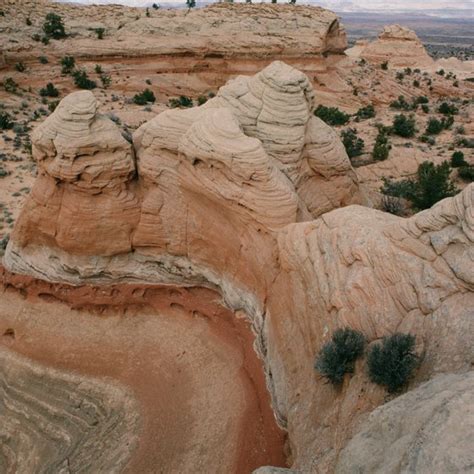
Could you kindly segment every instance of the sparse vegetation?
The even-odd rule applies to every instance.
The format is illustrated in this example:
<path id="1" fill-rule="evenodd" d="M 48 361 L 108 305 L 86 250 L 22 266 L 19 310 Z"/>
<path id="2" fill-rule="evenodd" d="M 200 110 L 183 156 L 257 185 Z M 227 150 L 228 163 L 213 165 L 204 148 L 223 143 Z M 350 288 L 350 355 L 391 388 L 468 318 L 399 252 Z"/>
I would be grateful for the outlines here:
<path id="1" fill-rule="evenodd" d="M 363 354 L 366 342 L 365 337 L 361 333 L 350 328 L 345 328 L 336 330 L 333 335 L 331 341 L 324 344 L 315 361 L 315 369 L 323 376 L 329 380 L 332 384 L 337 385 L 341 384 L 346 373 L 353 373 L 356 359 Z"/>
<path id="2" fill-rule="evenodd" d="M 452 126 L 454 120 L 452 116 L 448 116 L 448 117 L 441 120 L 434 118 L 430 118 L 427 124 L 426 131 L 425 133 L 431 135 L 436 135 L 440 133 L 444 130 Z"/>
<path id="3" fill-rule="evenodd" d="M 185 108 L 189 108 L 193 106 L 193 102 L 192 99 L 186 96 L 181 95 L 179 98 L 173 98 L 169 100 L 169 106 L 172 108 L 178 108 L 176 107 Z"/>
<path id="4" fill-rule="evenodd" d="M 367 119 L 372 118 L 376 116 L 376 113 L 374 108 L 372 104 L 370 104 L 366 106 L 359 109 L 356 113 L 356 117 L 359 119 Z"/>
<path id="5" fill-rule="evenodd" d="M 329 125 L 333 126 L 342 125 L 346 124 L 350 119 L 350 115 L 345 113 L 341 111 L 335 107 L 328 107 L 321 105 L 319 105 L 313 114 L 322 120 Z"/>
<path id="6" fill-rule="evenodd" d="M 18 88 L 18 84 L 10 77 L 6 77 L 3 82 L 3 86 L 6 92 L 12 93 L 16 93 Z"/>
<path id="7" fill-rule="evenodd" d="M 470 182 L 474 181 L 474 166 L 470 165 L 465 165 L 467 166 L 461 166 L 459 169 L 458 174 L 459 176 L 463 181 Z"/>
<path id="8" fill-rule="evenodd" d="M 59 96 L 59 92 L 57 88 L 55 87 L 53 83 L 49 82 L 44 88 L 40 89 L 40 95 L 43 97 L 57 97 Z"/>
<path id="9" fill-rule="evenodd" d="M 438 165 L 428 161 L 425 161 L 419 165 L 415 179 L 406 179 L 395 182 L 387 178 L 383 178 L 383 184 L 381 191 L 383 194 L 396 197 L 401 197 L 410 200 L 415 208 L 421 210 L 429 208 L 439 201 L 447 197 L 453 196 L 458 191 L 450 178 L 450 173 L 451 169 L 447 160 Z"/>
<path id="10" fill-rule="evenodd" d="M 5 130 L 13 128 L 14 123 L 12 119 L 10 114 L 8 112 L 0 111 L 0 129 Z"/>
<path id="11" fill-rule="evenodd" d="M 26 71 L 26 67 L 24 63 L 22 62 L 18 62 L 20 63 L 16 63 L 15 66 L 16 71 L 20 72 L 21 73 Z"/>
<path id="12" fill-rule="evenodd" d="M 105 29 L 101 27 L 99 28 L 97 28 L 94 30 L 96 34 L 98 39 L 101 40 L 103 39 L 105 33 Z"/>
<path id="13" fill-rule="evenodd" d="M 391 147 L 388 136 L 384 128 L 380 128 L 373 148 L 372 154 L 372 158 L 376 161 L 382 161 L 388 158 Z"/>
<path id="14" fill-rule="evenodd" d="M 390 336 L 384 337 L 381 343 L 374 344 L 369 350 L 367 360 L 369 378 L 373 382 L 386 388 L 389 393 L 395 393 L 401 390 L 408 382 L 418 364 L 419 359 L 414 350 L 415 346 L 415 336 L 408 334 L 397 333 Z"/>
<path id="15" fill-rule="evenodd" d="M 71 56 L 65 56 L 61 58 L 60 63 L 62 67 L 61 71 L 63 75 L 64 74 L 71 74 L 73 71 L 75 67 L 75 58 Z"/>
<path id="16" fill-rule="evenodd" d="M 414 136 L 416 131 L 416 124 L 415 119 L 413 115 L 407 116 L 403 114 L 395 116 L 393 123 L 392 129 L 393 133 L 404 138 L 410 138 Z"/>
<path id="17" fill-rule="evenodd" d="M 364 145 L 364 141 L 358 137 L 356 128 L 349 128 L 341 131 L 341 138 L 345 148 L 348 156 L 350 159 L 359 156 L 363 153 Z"/>
<path id="18" fill-rule="evenodd" d="M 138 105 L 145 105 L 148 103 L 154 103 L 156 100 L 154 93 L 149 89 L 147 87 L 145 90 L 140 93 L 136 94 L 133 98 L 133 102 Z"/>
<path id="19" fill-rule="evenodd" d="M 73 76 L 75 85 L 79 88 L 89 90 L 96 88 L 97 86 L 96 82 L 94 81 L 89 78 L 86 71 L 82 69 L 83 70 L 77 70 L 73 72 Z"/>
<path id="20" fill-rule="evenodd" d="M 43 30 L 46 38 L 61 39 L 67 37 L 65 30 L 62 18 L 58 15 L 54 13 L 48 13 L 46 16 L 45 21 L 43 25 Z"/>
<path id="21" fill-rule="evenodd" d="M 454 105 L 447 102 L 443 102 L 438 108 L 438 112 L 444 115 L 454 115 L 458 113 L 458 108 Z"/>
<path id="22" fill-rule="evenodd" d="M 461 151 L 456 151 L 452 154 L 451 159 L 451 167 L 456 168 L 468 165 L 468 164 L 465 159 L 464 153 Z"/>

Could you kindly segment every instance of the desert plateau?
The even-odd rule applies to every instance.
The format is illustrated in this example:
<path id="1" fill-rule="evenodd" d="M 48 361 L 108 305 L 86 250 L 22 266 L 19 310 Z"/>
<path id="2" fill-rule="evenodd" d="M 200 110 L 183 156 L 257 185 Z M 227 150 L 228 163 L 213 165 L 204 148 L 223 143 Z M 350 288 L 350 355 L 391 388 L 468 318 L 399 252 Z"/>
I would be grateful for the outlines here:
<path id="1" fill-rule="evenodd" d="M 253 474 L 445 474 L 474 472 L 474 75 L 472 14 L 449 7 L 445 18 L 432 6 L 418 13 L 360 11 L 363 3 L 327 0 L 321 4 L 236 2 L 170 4 L 147 2 L 55 2 L 48 0 L 0 0 L 0 474 Z"/>

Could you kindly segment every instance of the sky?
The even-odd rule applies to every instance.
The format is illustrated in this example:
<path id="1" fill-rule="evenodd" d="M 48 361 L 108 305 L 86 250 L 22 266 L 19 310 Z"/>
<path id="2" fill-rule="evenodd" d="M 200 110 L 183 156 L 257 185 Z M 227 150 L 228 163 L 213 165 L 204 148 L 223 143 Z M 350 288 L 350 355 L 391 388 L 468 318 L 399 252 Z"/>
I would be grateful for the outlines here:
<path id="1" fill-rule="evenodd" d="M 470 16 L 474 16 L 474 0 L 371 0 L 297 0 L 297 3 L 310 3 L 320 5 L 338 11 L 406 11 L 414 10 L 451 9 L 457 9 L 470 10 L 471 14 Z M 61 1 L 73 1 L 84 4 L 120 4 L 132 6 L 150 6 L 154 1 L 159 4 L 174 3 L 180 3 L 180 0 L 83 0 L 58 0 Z M 257 3 L 262 0 L 252 0 Z M 286 2 L 286 0 L 278 0 L 281 2 Z"/>

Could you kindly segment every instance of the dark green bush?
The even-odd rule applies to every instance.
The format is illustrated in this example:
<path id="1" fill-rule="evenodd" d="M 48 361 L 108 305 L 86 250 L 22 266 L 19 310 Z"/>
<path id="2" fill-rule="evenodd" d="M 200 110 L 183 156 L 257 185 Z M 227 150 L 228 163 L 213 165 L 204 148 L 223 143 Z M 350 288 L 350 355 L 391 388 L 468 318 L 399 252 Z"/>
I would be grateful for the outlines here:
<path id="1" fill-rule="evenodd" d="M 458 109 L 455 105 L 447 103 L 448 102 L 443 102 L 438 108 L 438 112 L 444 115 L 454 115 L 458 113 Z"/>
<path id="2" fill-rule="evenodd" d="M 148 103 L 154 103 L 156 100 L 154 93 L 149 89 L 147 88 L 140 93 L 136 94 L 133 98 L 133 102 L 138 105 L 145 105 Z"/>
<path id="3" fill-rule="evenodd" d="M 456 151 L 452 153 L 451 161 L 451 165 L 453 168 L 460 167 L 468 165 L 468 164 L 465 159 L 464 154 L 462 151 Z"/>
<path id="4" fill-rule="evenodd" d="M 85 70 L 77 70 L 72 74 L 74 78 L 74 82 L 76 86 L 82 89 L 90 90 L 96 88 L 97 86 L 96 82 L 90 79 L 89 78 Z"/>
<path id="5" fill-rule="evenodd" d="M 436 135 L 440 133 L 444 128 L 443 123 L 437 119 L 435 118 L 430 118 L 427 124 L 426 131 L 425 133 L 432 135 Z"/>
<path id="6" fill-rule="evenodd" d="M 415 120 L 413 116 L 407 116 L 403 114 L 395 116 L 392 127 L 393 132 L 397 135 L 405 138 L 409 138 L 414 136 L 416 131 L 416 124 Z"/>
<path id="7" fill-rule="evenodd" d="M 381 202 L 381 207 L 384 212 L 390 213 L 394 215 L 401 216 L 404 212 L 404 207 L 402 202 L 400 198 L 395 197 L 386 195 L 383 195 Z"/>
<path id="8" fill-rule="evenodd" d="M 0 129 L 4 130 L 13 128 L 14 122 L 13 122 L 9 113 L 0 111 Z"/>
<path id="9" fill-rule="evenodd" d="M 62 67 L 61 72 L 64 74 L 68 74 L 72 73 L 75 67 L 75 58 L 71 56 L 65 56 L 61 58 L 60 63 Z"/>
<path id="10" fill-rule="evenodd" d="M 202 95 L 198 97 L 197 100 L 198 105 L 202 105 L 207 102 L 208 98 L 205 96 Z"/>
<path id="11" fill-rule="evenodd" d="M 388 158 L 391 147 L 387 134 L 384 129 L 380 129 L 376 138 L 372 153 L 372 158 L 376 161 L 382 161 Z"/>
<path id="12" fill-rule="evenodd" d="M 428 105 L 426 104 L 422 104 L 421 107 L 423 112 L 427 114 L 427 112 L 428 114 L 430 110 Z"/>
<path id="13" fill-rule="evenodd" d="M 103 73 L 99 76 L 102 83 L 103 88 L 105 89 L 109 87 L 111 83 L 111 76 L 105 73 Z"/>
<path id="14" fill-rule="evenodd" d="M 372 104 L 370 104 L 366 106 L 361 108 L 357 111 L 356 116 L 360 119 L 367 119 L 372 118 L 376 116 L 376 113 L 374 108 Z"/>
<path id="15" fill-rule="evenodd" d="M 417 107 L 412 104 L 408 103 L 403 95 L 400 95 L 397 100 L 390 103 L 390 107 L 397 110 L 403 110 L 408 111 L 412 110 Z"/>
<path id="16" fill-rule="evenodd" d="M 474 181 L 474 166 L 468 165 L 459 168 L 458 174 L 461 179 L 467 182 L 471 182 Z"/>
<path id="17" fill-rule="evenodd" d="M 333 126 L 342 125 L 346 124 L 350 119 L 350 115 L 346 114 L 335 107 L 326 107 L 322 105 L 319 105 L 314 112 L 314 115 L 318 117 L 322 120 L 329 125 Z"/>
<path id="18" fill-rule="evenodd" d="M 105 30 L 104 28 L 97 28 L 94 30 L 97 35 L 97 38 L 101 40 L 102 40 L 104 36 Z"/>
<path id="19" fill-rule="evenodd" d="M 384 62 L 382 62 L 381 65 L 381 69 L 384 70 L 388 70 L 388 62 L 386 61 Z"/>
<path id="20" fill-rule="evenodd" d="M 192 99 L 186 96 L 181 96 L 178 98 L 173 98 L 169 100 L 169 106 L 172 108 L 178 108 L 176 107 L 187 108 L 192 107 L 193 105 Z"/>
<path id="21" fill-rule="evenodd" d="M 15 93 L 17 92 L 18 85 L 11 77 L 7 77 L 3 82 L 3 86 L 6 92 Z"/>
<path id="22" fill-rule="evenodd" d="M 421 210 L 429 208 L 439 201 L 447 197 L 453 196 L 457 191 L 455 186 L 450 179 L 450 174 L 451 168 L 446 160 L 438 166 L 431 162 L 425 161 L 419 165 L 416 178 L 412 179 L 407 179 L 394 182 L 386 178 L 382 178 L 384 184 L 381 189 L 382 194 L 398 197 L 402 197 L 409 200 L 413 203 L 414 207 Z"/>
<path id="23" fill-rule="evenodd" d="M 353 158 L 362 154 L 364 147 L 364 141 L 357 136 L 357 130 L 353 128 L 349 128 L 342 131 L 341 134 L 341 138 L 349 158 Z"/>
<path id="24" fill-rule="evenodd" d="M 47 57 L 45 56 L 41 56 L 38 58 L 40 63 L 43 64 L 47 64 L 49 62 Z"/>
<path id="25" fill-rule="evenodd" d="M 373 382 L 386 388 L 391 394 L 400 391 L 408 382 L 418 364 L 418 357 L 414 351 L 415 343 L 415 337 L 410 334 L 395 333 L 394 335 L 383 338 L 382 343 L 374 344 L 368 353 L 367 361 L 369 378 Z"/>
<path id="26" fill-rule="evenodd" d="M 43 25 L 43 30 L 47 38 L 59 39 L 67 37 L 66 35 L 63 22 L 61 17 L 54 13 L 48 13 L 46 16 L 45 21 Z"/>
<path id="27" fill-rule="evenodd" d="M 40 90 L 40 95 L 43 97 L 57 97 L 59 96 L 59 92 L 57 88 L 51 83 L 47 83 L 46 87 L 41 89 Z"/>
<path id="28" fill-rule="evenodd" d="M 337 329 L 332 336 L 332 340 L 324 344 L 315 361 L 315 369 L 330 381 L 333 385 L 339 385 L 343 380 L 345 374 L 354 372 L 355 360 L 363 354 L 366 341 L 364 336 L 361 333 L 350 328 Z"/>
<path id="29" fill-rule="evenodd" d="M 418 96 L 415 101 L 418 104 L 428 104 L 429 102 L 429 101 L 428 97 L 424 96 Z"/>
<path id="30" fill-rule="evenodd" d="M 24 63 L 22 62 L 20 62 L 15 64 L 15 69 L 19 72 L 24 72 L 26 71 L 26 67 Z"/>

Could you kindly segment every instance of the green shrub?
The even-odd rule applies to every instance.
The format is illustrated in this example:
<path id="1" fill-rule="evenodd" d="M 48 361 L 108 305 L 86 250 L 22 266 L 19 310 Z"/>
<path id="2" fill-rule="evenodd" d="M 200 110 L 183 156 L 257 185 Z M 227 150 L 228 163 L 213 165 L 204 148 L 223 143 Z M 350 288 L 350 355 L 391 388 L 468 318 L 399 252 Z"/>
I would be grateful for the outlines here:
<path id="1" fill-rule="evenodd" d="M 420 137 L 420 141 L 423 143 L 426 143 L 432 146 L 435 145 L 436 141 L 434 137 L 433 136 L 423 135 Z"/>
<path id="2" fill-rule="evenodd" d="M 415 99 L 415 103 L 418 104 L 428 104 L 429 102 L 429 101 L 428 97 L 424 96 L 419 96 Z"/>
<path id="3" fill-rule="evenodd" d="M 98 74 L 102 74 L 103 72 L 103 71 L 102 67 L 98 64 L 96 64 L 94 68 L 95 73 Z"/>
<path id="4" fill-rule="evenodd" d="M 456 168 L 468 165 L 468 164 L 465 159 L 464 154 L 462 151 L 456 151 L 452 153 L 451 162 L 451 167 Z"/>
<path id="5" fill-rule="evenodd" d="M 329 125 L 333 126 L 342 125 L 346 124 L 350 119 L 350 115 L 346 114 L 335 107 L 326 107 L 322 105 L 319 105 L 314 112 L 314 115 L 318 117 L 322 120 Z"/>
<path id="6" fill-rule="evenodd" d="M 6 92 L 15 93 L 17 92 L 18 85 L 10 76 L 3 81 L 3 86 Z"/>
<path id="7" fill-rule="evenodd" d="M 397 135 L 402 137 L 407 138 L 413 137 L 416 131 L 416 124 L 415 120 L 413 116 L 407 116 L 403 114 L 395 116 L 392 127 L 393 132 Z"/>
<path id="8" fill-rule="evenodd" d="M 186 4 L 188 8 L 193 8 L 197 5 L 196 4 L 195 0 L 186 0 Z"/>
<path id="9" fill-rule="evenodd" d="M 376 161 L 382 161 L 388 158 L 391 147 L 387 134 L 384 129 L 380 129 L 376 138 L 372 153 L 372 158 Z"/>
<path id="10" fill-rule="evenodd" d="M 429 106 L 426 104 L 422 104 L 421 107 L 423 112 L 426 113 L 426 114 L 430 112 Z"/>
<path id="11" fill-rule="evenodd" d="M 57 97 L 59 96 L 59 92 L 57 88 L 50 82 L 51 83 L 47 83 L 46 87 L 41 89 L 40 90 L 40 95 L 43 97 Z"/>
<path id="12" fill-rule="evenodd" d="M 333 384 L 336 385 L 342 383 L 345 373 L 353 373 L 356 359 L 363 354 L 366 341 L 364 336 L 361 333 L 350 328 L 337 329 L 332 336 L 332 340 L 324 344 L 316 359 L 314 367 L 319 372 Z"/>
<path id="13" fill-rule="evenodd" d="M 44 45 L 48 45 L 50 42 L 50 41 L 49 37 L 45 36 L 44 35 L 41 39 L 41 41 Z"/>
<path id="14" fill-rule="evenodd" d="M 427 124 L 426 131 L 426 133 L 431 135 L 435 135 L 439 134 L 443 129 L 444 131 L 444 127 L 442 122 L 435 118 L 430 118 Z"/>
<path id="15" fill-rule="evenodd" d="M 145 90 L 140 93 L 136 94 L 133 98 L 133 102 L 138 105 L 145 105 L 148 103 L 154 103 L 156 100 L 154 93 L 149 89 L 147 87 Z"/>
<path id="16" fill-rule="evenodd" d="M 97 28 L 94 30 L 96 34 L 98 39 L 102 40 L 104 36 L 105 30 L 104 28 Z"/>
<path id="17" fill-rule="evenodd" d="M 66 35 L 63 22 L 61 17 L 54 13 L 48 13 L 46 16 L 45 21 L 43 25 L 43 30 L 47 38 L 59 39 L 67 37 Z"/>
<path id="18" fill-rule="evenodd" d="M 401 110 L 409 111 L 414 109 L 415 107 L 411 104 L 406 101 L 404 96 L 400 95 L 397 100 L 390 103 L 390 107 L 394 109 Z"/>
<path id="19" fill-rule="evenodd" d="M 458 113 L 458 110 L 456 106 L 452 104 L 446 103 L 448 102 L 443 102 L 438 108 L 438 112 L 444 115 L 454 115 Z"/>
<path id="20" fill-rule="evenodd" d="M 437 75 L 443 76 L 445 75 L 445 71 L 442 69 L 441 69 L 437 71 L 436 72 Z"/>
<path id="21" fill-rule="evenodd" d="M 459 177 L 463 180 L 467 182 L 471 182 L 474 181 L 474 166 L 468 165 L 464 166 L 461 166 L 458 171 Z"/>
<path id="22" fill-rule="evenodd" d="M 24 72 L 26 71 L 26 67 L 24 63 L 22 62 L 20 62 L 15 64 L 15 69 L 19 72 Z"/>
<path id="23" fill-rule="evenodd" d="M 0 111 L 0 129 L 4 130 L 13 128 L 14 122 L 13 122 L 9 113 Z"/>
<path id="24" fill-rule="evenodd" d="M 376 116 L 376 113 L 374 108 L 372 104 L 370 104 L 366 106 L 361 108 L 357 111 L 356 116 L 360 119 L 367 119 L 372 118 Z"/>
<path id="25" fill-rule="evenodd" d="M 202 105 L 207 102 L 208 98 L 205 96 L 199 96 L 197 99 L 197 101 L 198 105 Z"/>
<path id="26" fill-rule="evenodd" d="M 410 334 L 397 333 L 391 336 L 384 337 L 381 343 L 374 344 L 368 353 L 367 361 L 369 378 L 373 382 L 386 388 L 391 394 L 400 391 L 408 382 L 418 364 L 418 357 L 414 351 L 415 343 L 415 337 Z"/>
<path id="27" fill-rule="evenodd" d="M 384 62 L 382 62 L 381 65 L 381 69 L 384 70 L 388 70 L 388 62 L 386 61 Z"/>
<path id="28" fill-rule="evenodd" d="M 353 128 L 348 128 L 348 129 L 341 131 L 341 138 L 346 151 L 349 158 L 353 158 L 362 154 L 364 147 L 364 141 L 357 136 L 357 130 Z"/>
<path id="29" fill-rule="evenodd" d="M 99 76 L 102 83 L 103 88 L 105 89 L 109 87 L 111 83 L 111 76 L 105 73 L 103 73 Z"/>
<path id="30" fill-rule="evenodd" d="M 193 106 L 193 103 L 191 98 L 182 95 L 178 98 L 173 98 L 169 100 L 169 105 L 171 108 L 175 108 L 179 107 L 184 108 L 188 108 Z"/>
<path id="31" fill-rule="evenodd" d="M 97 86 L 96 82 L 90 79 L 89 78 L 85 70 L 77 70 L 73 72 L 74 81 L 75 85 L 80 88 L 83 89 L 90 90 L 96 88 Z"/>
<path id="32" fill-rule="evenodd" d="M 384 184 L 381 189 L 382 194 L 398 197 L 402 197 L 409 200 L 413 203 L 414 207 L 421 210 L 429 208 L 439 201 L 447 197 L 453 196 L 457 191 L 455 186 L 450 179 L 450 174 L 451 168 L 446 160 L 438 166 L 431 162 L 425 161 L 419 165 L 415 179 L 407 179 L 396 182 L 386 178 L 382 178 Z"/>
<path id="33" fill-rule="evenodd" d="M 49 62 L 47 57 L 45 56 L 41 56 L 38 58 L 40 63 L 43 64 L 47 64 Z"/>
<path id="34" fill-rule="evenodd" d="M 413 86 L 416 87 L 420 87 L 420 84 L 418 80 L 414 80 L 413 82 Z"/>
<path id="35" fill-rule="evenodd" d="M 54 112 L 57 107 L 58 106 L 60 101 L 58 100 L 54 101 L 51 101 L 48 105 L 48 109 L 50 112 L 50 113 Z"/>
<path id="36" fill-rule="evenodd" d="M 62 67 L 61 72 L 64 74 L 68 74 L 72 73 L 75 67 L 75 58 L 71 56 L 65 56 L 61 58 L 60 63 Z"/>

